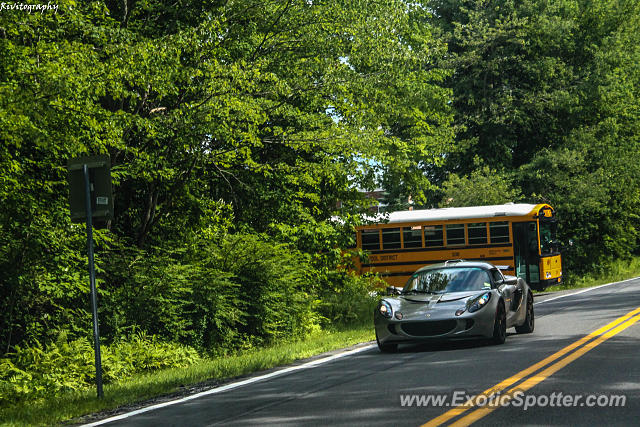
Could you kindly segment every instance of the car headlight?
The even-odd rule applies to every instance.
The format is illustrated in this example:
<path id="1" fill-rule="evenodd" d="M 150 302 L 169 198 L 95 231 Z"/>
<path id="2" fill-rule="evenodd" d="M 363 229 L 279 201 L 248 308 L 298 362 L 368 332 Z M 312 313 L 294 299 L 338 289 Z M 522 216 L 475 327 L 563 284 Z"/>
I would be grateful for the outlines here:
<path id="1" fill-rule="evenodd" d="M 381 315 L 387 318 L 391 318 L 393 313 L 392 314 L 392 309 L 390 304 L 386 301 L 382 300 L 379 305 L 378 310 L 379 311 Z"/>
<path id="2" fill-rule="evenodd" d="M 479 310 L 486 305 L 489 301 L 491 297 L 491 293 L 487 292 L 478 297 L 471 300 L 467 303 L 467 311 L 471 313 L 472 313 Z"/>

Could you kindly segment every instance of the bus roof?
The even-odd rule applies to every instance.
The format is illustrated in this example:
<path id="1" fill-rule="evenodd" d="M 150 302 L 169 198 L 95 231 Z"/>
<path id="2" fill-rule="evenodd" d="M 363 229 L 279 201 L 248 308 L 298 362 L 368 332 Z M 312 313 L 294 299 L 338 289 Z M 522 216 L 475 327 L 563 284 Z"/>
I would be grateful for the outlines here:
<path id="1" fill-rule="evenodd" d="M 548 205 L 542 204 L 537 205 L 531 204 L 518 204 L 508 203 L 510 204 L 482 206 L 431 209 L 398 211 L 366 218 L 371 221 L 381 223 L 401 223 L 431 221 L 460 220 L 479 218 L 487 218 L 517 216 L 535 216 L 541 208 Z"/>

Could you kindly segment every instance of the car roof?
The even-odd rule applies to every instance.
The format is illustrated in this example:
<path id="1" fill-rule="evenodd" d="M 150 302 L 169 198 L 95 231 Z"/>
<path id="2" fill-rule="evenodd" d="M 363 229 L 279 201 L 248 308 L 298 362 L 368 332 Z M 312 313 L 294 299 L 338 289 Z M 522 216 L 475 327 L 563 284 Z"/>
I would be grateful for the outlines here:
<path id="1" fill-rule="evenodd" d="M 422 267 L 416 271 L 416 273 L 420 272 L 434 269 L 451 268 L 470 267 L 481 268 L 486 270 L 498 268 L 492 264 L 487 262 L 477 261 L 454 260 L 450 260 L 442 263 L 434 264 Z"/>

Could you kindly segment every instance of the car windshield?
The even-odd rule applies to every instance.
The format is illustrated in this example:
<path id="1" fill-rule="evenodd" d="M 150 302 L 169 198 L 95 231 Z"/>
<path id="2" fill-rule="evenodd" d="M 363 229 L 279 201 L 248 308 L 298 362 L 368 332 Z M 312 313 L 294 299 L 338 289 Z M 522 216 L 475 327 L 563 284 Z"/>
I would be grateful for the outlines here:
<path id="1" fill-rule="evenodd" d="M 448 267 L 444 268 L 423 271 L 416 273 L 411 277 L 403 289 L 403 293 L 438 293 L 468 291 L 491 289 L 491 281 L 488 272 L 481 268 L 475 267 Z"/>

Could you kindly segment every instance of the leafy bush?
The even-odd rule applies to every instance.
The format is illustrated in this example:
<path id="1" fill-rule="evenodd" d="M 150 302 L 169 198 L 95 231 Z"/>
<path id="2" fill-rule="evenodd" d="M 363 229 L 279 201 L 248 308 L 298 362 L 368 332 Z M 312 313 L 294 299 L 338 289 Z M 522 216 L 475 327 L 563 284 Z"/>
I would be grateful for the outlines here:
<path id="1" fill-rule="evenodd" d="M 131 248 L 114 254 L 110 271 L 119 272 L 110 275 L 104 280 L 106 288 L 101 306 L 105 325 L 105 338 L 111 338 L 130 333 L 133 327 L 194 347 L 205 352 L 217 352 L 272 342 L 278 338 L 301 336 L 318 327 L 320 317 L 313 311 L 317 285 L 316 272 L 310 264 L 310 257 L 283 244 L 275 243 L 259 235 L 237 233 L 220 236 L 198 236 L 188 246 L 172 252 L 143 253 Z"/>
<path id="2" fill-rule="evenodd" d="M 57 340 L 44 348 L 39 345 L 28 347 L 16 347 L 14 352 L 8 354 L 6 358 L 0 359 L 0 401 L 8 403 L 51 396 L 67 391 L 80 389 L 93 386 L 95 382 L 94 350 L 92 342 L 85 338 L 68 341 L 64 331 Z M 185 367 L 199 360 L 197 352 L 192 348 L 177 344 L 158 341 L 155 336 L 149 336 L 141 333 L 101 348 L 103 372 L 103 382 L 107 384 L 124 380 L 136 374 L 149 372 L 169 367 Z"/>
<path id="3" fill-rule="evenodd" d="M 101 303 L 105 338 L 110 339 L 129 334 L 134 330 L 142 330 L 150 334 L 160 336 L 170 341 L 180 342 L 201 349 L 208 348 L 216 344 L 227 344 L 232 340 L 241 318 L 237 284 L 232 273 L 220 270 L 215 264 L 205 265 L 190 261 L 185 253 L 144 253 L 131 249 L 115 255 L 112 262 L 129 266 L 129 274 L 123 275 L 117 272 L 125 271 L 118 265 L 113 267 L 113 273 L 105 280 L 106 290 Z"/>
<path id="4" fill-rule="evenodd" d="M 372 313 L 378 298 L 375 289 L 375 281 L 370 277 L 356 276 L 345 272 L 329 271 L 325 278 L 319 296 L 320 303 L 318 309 L 319 314 L 323 317 L 323 327 L 339 327 L 351 324 L 364 324 L 372 321 Z"/>
<path id="5" fill-rule="evenodd" d="M 219 245 L 211 244 L 203 250 L 198 250 L 194 264 L 203 266 L 213 272 L 217 268 L 233 275 L 233 282 L 237 284 L 237 291 L 235 301 L 237 311 L 231 312 L 239 316 L 235 325 L 239 334 L 235 343 L 243 342 L 249 345 L 270 343 L 279 338 L 301 336 L 316 328 L 319 320 L 313 309 L 315 289 L 314 272 L 308 256 L 283 244 L 273 243 L 257 235 L 243 234 L 227 235 Z M 228 317 L 230 313 L 221 313 Z"/>

